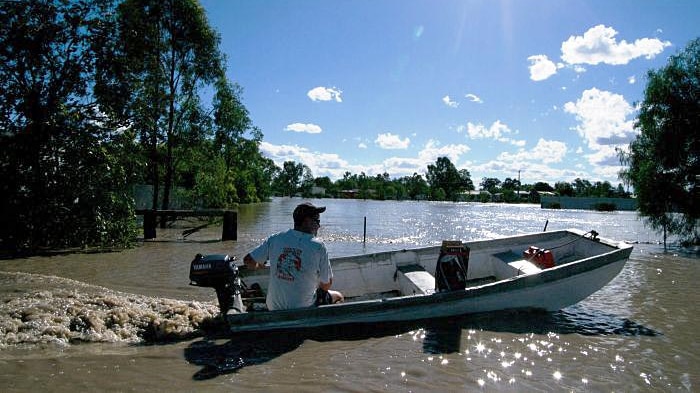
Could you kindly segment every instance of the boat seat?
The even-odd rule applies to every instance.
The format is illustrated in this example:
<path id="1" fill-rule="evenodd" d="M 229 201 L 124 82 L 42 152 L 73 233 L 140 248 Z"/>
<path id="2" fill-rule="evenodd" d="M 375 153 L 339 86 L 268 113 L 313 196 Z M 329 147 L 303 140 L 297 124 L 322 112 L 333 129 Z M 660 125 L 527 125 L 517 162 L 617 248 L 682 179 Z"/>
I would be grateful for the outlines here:
<path id="1" fill-rule="evenodd" d="M 419 265 L 415 264 L 413 265 L 403 265 L 397 267 L 397 280 L 399 285 L 399 289 L 402 295 L 428 295 L 435 292 L 435 277 Z"/>
<path id="2" fill-rule="evenodd" d="M 519 260 L 508 263 L 508 265 L 518 270 L 518 275 L 523 274 L 531 274 L 540 272 L 542 270 L 538 266 L 529 261 L 522 259 L 524 260 Z"/>
<path id="3" fill-rule="evenodd" d="M 540 272 L 541 270 L 538 266 L 519 255 L 511 251 L 507 251 L 501 253 L 493 254 L 494 257 L 508 266 L 508 273 L 499 270 L 499 275 L 501 279 L 513 276 L 516 276 L 524 274 L 531 274 Z"/>

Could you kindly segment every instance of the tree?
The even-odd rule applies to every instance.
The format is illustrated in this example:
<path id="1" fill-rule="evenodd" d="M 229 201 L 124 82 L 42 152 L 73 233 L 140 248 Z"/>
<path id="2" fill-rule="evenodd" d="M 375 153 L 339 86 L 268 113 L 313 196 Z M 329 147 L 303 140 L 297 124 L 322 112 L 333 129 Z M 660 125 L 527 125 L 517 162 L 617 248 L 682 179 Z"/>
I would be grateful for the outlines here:
<path id="1" fill-rule="evenodd" d="M 303 164 L 292 161 L 285 161 L 281 170 L 273 181 L 275 189 L 283 196 L 287 196 L 291 197 L 295 195 L 299 189 L 303 177 L 305 172 L 310 173 L 310 170 Z"/>
<path id="2" fill-rule="evenodd" d="M 470 173 L 467 169 L 461 169 L 460 171 L 459 169 L 459 174 L 461 182 L 461 186 L 463 190 L 470 191 L 474 190 L 475 189 Z"/>
<path id="3" fill-rule="evenodd" d="M 195 123 L 204 119 L 199 102 L 199 91 L 205 85 L 212 85 L 223 78 L 223 57 L 218 49 L 219 37 L 207 22 L 205 11 L 196 0 L 125 0 L 118 8 L 119 29 L 115 43 L 116 67 L 107 67 L 111 74 L 112 86 L 118 86 L 128 98 L 113 104 L 116 113 L 129 113 L 132 126 L 140 132 L 140 139 L 148 152 L 150 180 L 153 186 L 153 208 L 158 208 L 161 169 L 164 169 L 162 208 L 169 209 L 171 190 L 175 182 L 176 150 L 181 147 L 182 133 L 199 127 L 190 127 Z M 225 88 L 227 84 L 216 84 L 217 89 Z"/>
<path id="4" fill-rule="evenodd" d="M 429 191 L 429 187 L 427 183 L 420 174 L 415 173 L 411 176 L 407 176 L 399 180 L 404 185 L 406 192 L 410 199 L 414 200 L 418 199 L 427 195 Z"/>
<path id="5" fill-rule="evenodd" d="M 213 121 L 215 129 L 215 149 L 214 154 L 223 154 L 226 164 L 227 170 L 231 172 L 236 188 L 236 202 L 246 203 L 259 202 L 271 196 L 270 184 L 276 167 L 273 162 L 261 155 L 259 145 L 263 137 L 262 132 L 253 125 L 248 112 L 241 100 L 242 89 L 239 85 L 230 83 L 222 74 L 215 84 L 216 92 L 213 105 L 214 112 Z"/>
<path id="6" fill-rule="evenodd" d="M 593 196 L 603 198 L 608 198 L 614 196 L 614 190 L 611 184 L 607 181 L 603 182 L 597 181 L 592 186 L 591 192 Z"/>
<path id="7" fill-rule="evenodd" d="M 0 146 L 0 217 L 0 247 L 15 251 L 71 247 L 128 245 L 135 237 L 133 218 L 134 203 L 129 191 L 131 163 L 122 153 L 129 151 L 128 131 L 116 131 L 116 125 L 100 111 L 94 89 L 100 74 L 97 70 L 98 58 L 105 40 L 111 33 L 114 4 L 108 0 L 77 2 L 38 0 L 0 3 Z"/>
<path id="8" fill-rule="evenodd" d="M 444 198 L 439 199 L 456 200 L 459 193 L 465 190 L 465 183 L 453 163 L 446 157 L 439 157 L 434 164 L 429 164 L 427 168 L 427 172 L 426 176 L 431 188 L 431 194 L 442 196 L 444 193 Z M 442 189 L 441 193 L 436 191 Z"/>
<path id="9" fill-rule="evenodd" d="M 502 190 L 516 190 L 520 187 L 520 183 L 521 182 L 516 179 L 506 178 L 501 185 Z"/>
<path id="10" fill-rule="evenodd" d="M 700 46 L 700 38 L 692 41 L 679 53 L 669 58 L 667 65 L 659 70 L 650 70 L 646 87 L 635 126 L 640 132 L 636 139 L 630 143 L 628 151 L 619 151 L 621 161 L 629 166 L 620 173 L 621 178 L 634 187 L 637 197 L 639 214 L 643 216 L 653 229 L 679 235 L 683 240 L 700 244 L 700 232 L 698 228 L 698 219 L 700 215 L 700 132 Z"/>
<path id="11" fill-rule="evenodd" d="M 489 192 L 494 193 L 498 190 L 498 188 L 501 183 L 500 179 L 494 178 L 488 178 L 484 177 L 480 183 L 481 190 L 485 190 Z"/>
<path id="12" fill-rule="evenodd" d="M 570 183 L 562 181 L 560 182 L 556 182 L 555 185 L 555 190 L 560 196 L 564 196 L 573 197 L 574 195 L 574 189 L 571 183 Z"/>
<path id="13" fill-rule="evenodd" d="M 572 184 L 574 190 L 577 197 L 582 197 L 589 196 L 591 192 L 592 186 L 590 181 L 584 179 L 576 178 Z"/>
<path id="14" fill-rule="evenodd" d="M 554 191 L 554 187 L 553 189 L 548 183 L 544 182 L 537 182 L 533 185 L 533 189 L 539 192 L 550 192 Z"/>
<path id="15" fill-rule="evenodd" d="M 314 179 L 312 171 L 307 166 L 303 165 L 302 172 L 300 188 L 301 193 L 305 197 L 312 197 L 312 189 L 314 185 Z"/>

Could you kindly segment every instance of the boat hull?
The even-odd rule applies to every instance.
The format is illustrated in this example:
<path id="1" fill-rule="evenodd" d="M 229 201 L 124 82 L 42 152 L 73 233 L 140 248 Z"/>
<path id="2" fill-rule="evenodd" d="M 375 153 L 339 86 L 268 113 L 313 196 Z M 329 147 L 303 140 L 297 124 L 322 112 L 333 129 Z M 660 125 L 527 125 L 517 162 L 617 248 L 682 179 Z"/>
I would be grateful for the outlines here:
<path id="1" fill-rule="evenodd" d="M 596 240 L 591 246 L 605 248 L 603 252 L 529 274 L 521 274 L 494 282 L 449 292 L 437 292 L 352 302 L 301 309 L 254 312 L 227 315 L 230 329 L 235 332 L 298 328 L 307 328 L 339 324 L 394 322 L 460 316 L 475 313 L 514 309 L 535 309 L 553 311 L 575 304 L 593 294 L 615 278 L 624 266 L 632 250 L 631 246 L 607 241 Z M 494 244 L 525 244 L 537 238 L 518 236 L 519 243 L 510 238 L 493 240 Z M 374 256 L 369 263 L 376 269 L 388 268 L 377 261 L 388 260 Z M 482 243 L 474 242 L 471 246 L 478 250 L 492 244 L 486 241 Z M 348 260 L 341 260 L 337 264 L 347 264 Z M 394 254 L 381 254 L 395 259 Z M 473 270 L 485 269 L 476 265 Z M 571 232 L 577 235 L 581 232 Z"/>

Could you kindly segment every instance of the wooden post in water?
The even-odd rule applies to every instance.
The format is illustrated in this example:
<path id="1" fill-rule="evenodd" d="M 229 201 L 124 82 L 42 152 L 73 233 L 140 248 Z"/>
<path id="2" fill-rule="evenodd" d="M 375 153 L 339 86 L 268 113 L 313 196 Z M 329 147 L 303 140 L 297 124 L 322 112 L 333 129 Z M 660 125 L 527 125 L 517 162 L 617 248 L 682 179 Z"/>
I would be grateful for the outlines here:
<path id="1" fill-rule="evenodd" d="M 364 223 L 363 238 L 363 244 L 366 243 L 366 236 L 367 222 L 367 218 L 365 215 L 364 219 Z"/>
<path id="2" fill-rule="evenodd" d="M 147 240 L 156 238 L 156 214 L 155 210 L 144 212 L 143 225 L 144 239 Z"/>
<path id="3" fill-rule="evenodd" d="M 227 211 L 229 210 L 224 211 L 223 218 L 222 241 L 237 240 L 237 211 Z"/>

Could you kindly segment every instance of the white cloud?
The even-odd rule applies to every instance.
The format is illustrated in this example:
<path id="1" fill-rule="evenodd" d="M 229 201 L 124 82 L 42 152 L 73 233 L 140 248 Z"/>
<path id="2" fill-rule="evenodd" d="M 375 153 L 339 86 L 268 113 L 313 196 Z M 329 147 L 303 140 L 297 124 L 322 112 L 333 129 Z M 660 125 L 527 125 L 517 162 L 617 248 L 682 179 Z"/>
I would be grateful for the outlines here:
<path id="1" fill-rule="evenodd" d="M 429 140 L 415 158 L 411 157 L 393 157 L 385 159 L 380 168 L 371 168 L 371 170 L 375 170 L 379 173 L 387 172 L 393 177 L 411 176 L 414 173 L 425 174 L 429 164 L 434 164 L 439 157 L 446 157 L 456 165 L 462 155 L 470 150 L 469 146 L 462 144 L 456 144 L 442 145 L 437 141 L 433 140 Z"/>
<path id="2" fill-rule="evenodd" d="M 536 146 L 532 149 L 528 151 L 522 150 L 517 153 L 513 154 L 506 152 L 501 153 L 497 158 L 501 160 L 517 163 L 527 161 L 541 162 L 547 164 L 561 162 L 567 153 L 567 145 L 563 142 L 551 140 L 545 140 L 540 138 Z"/>
<path id="3" fill-rule="evenodd" d="M 562 59 L 569 64 L 587 64 L 596 65 L 600 63 L 615 65 L 627 64 L 631 60 L 642 57 L 650 59 L 662 52 L 664 48 L 672 44 L 668 41 L 664 41 L 654 38 L 642 38 L 630 43 L 624 40 L 617 42 L 615 37 L 618 33 L 614 28 L 598 25 L 585 32 L 583 36 L 572 36 L 561 45 Z"/>
<path id="4" fill-rule="evenodd" d="M 313 152 L 305 148 L 294 145 L 276 145 L 263 141 L 260 144 L 260 149 L 263 155 L 273 160 L 277 166 L 282 167 L 285 161 L 293 161 L 304 164 L 309 167 L 315 177 L 328 176 L 334 179 L 341 178 L 345 171 L 349 171 L 353 173 L 359 173 L 365 169 L 364 167 L 351 164 L 336 154 L 332 153 L 327 153 Z"/>
<path id="5" fill-rule="evenodd" d="M 390 157 L 377 164 L 353 165 L 336 154 L 313 152 L 306 148 L 293 145 L 276 145 L 263 141 L 260 145 L 260 149 L 263 155 L 273 160 L 277 166 L 281 167 L 285 161 L 293 161 L 302 163 L 310 168 L 315 177 L 327 176 L 334 180 L 342 177 L 346 171 L 357 174 L 363 172 L 369 176 L 373 176 L 384 173 L 389 173 L 393 178 L 412 175 L 414 173 L 424 174 L 427 169 L 427 165 L 435 163 L 438 157 L 448 157 L 455 165 L 462 155 L 471 149 L 465 144 L 456 144 L 442 145 L 434 140 L 429 140 L 416 157 Z"/>
<path id="6" fill-rule="evenodd" d="M 575 102 L 567 102 L 564 106 L 565 112 L 575 115 L 580 124 L 574 128 L 588 143 L 589 148 L 596 149 L 602 145 L 628 143 L 635 134 L 633 125 L 634 121 L 628 118 L 635 110 L 621 95 L 593 88 L 584 91 L 579 99 Z"/>
<path id="7" fill-rule="evenodd" d="M 567 102 L 564 106 L 565 112 L 575 115 L 579 123 L 574 129 L 586 140 L 588 147 L 594 152 L 585 156 L 600 174 L 613 172 L 620 164 L 615 149 L 626 146 L 634 139 L 637 133 L 633 125 L 635 120 L 627 118 L 636 110 L 620 95 L 592 88 L 583 92 L 581 97 L 575 102 Z"/>
<path id="8" fill-rule="evenodd" d="M 286 131 L 290 131 L 297 132 L 314 134 L 321 133 L 322 131 L 321 127 L 317 125 L 311 123 L 307 124 L 301 123 L 294 123 L 288 125 L 283 129 Z"/>
<path id="9" fill-rule="evenodd" d="M 374 142 L 383 149 L 407 149 L 410 144 L 410 138 L 401 139 L 400 136 L 389 133 L 384 134 L 379 134 Z"/>
<path id="10" fill-rule="evenodd" d="M 497 139 L 501 137 L 504 133 L 510 133 L 508 126 L 500 122 L 500 120 L 496 120 L 491 126 L 487 128 L 482 124 L 474 124 L 470 122 L 467 125 L 467 130 L 468 134 L 471 139 Z"/>
<path id="11" fill-rule="evenodd" d="M 362 142 L 360 143 L 359 143 L 357 147 L 362 149 L 366 149 L 368 148 L 366 144 Z"/>
<path id="12" fill-rule="evenodd" d="M 483 100 L 479 97 L 474 94 L 470 93 L 469 93 L 464 96 L 472 102 L 479 103 L 483 103 Z"/>
<path id="13" fill-rule="evenodd" d="M 517 179 L 519 169 L 521 172 L 521 179 L 522 183 L 534 183 L 540 181 L 547 182 L 552 186 L 560 179 L 590 178 L 589 174 L 584 171 L 565 168 L 554 168 L 542 163 L 528 161 L 516 162 L 499 159 L 495 159 L 482 164 L 470 166 L 468 169 L 472 175 L 472 179 L 477 186 L 483 177 L 496 177 L 502 179 L 508 177 Z"/>
<path id="14" fill-rule="evenodd" d="M 469 151 L 470 150 L 469 146 L 462 144 L 452 144 L 440 146 L 440 143 L 434 140 L 429 140 L 421 151 L 419 152 L 418 157 L 426 166 L 430 163 L 434 163 L 439 157 L 448 157 L 454 164 L 458 161 L 461 155 Z"/>
<path id="15" fill-rule="evenodd" d="M 329 101 L 334 100 L 337 102 L 343 102 L 341 97 L 342 91 L 334 87 L 330 88 L 320 86 L 314 88 L 307 92 L 307 96 L 313 101 Z"/>
<path id="16" fill-rule="evenodd" d="M 454 108 L 455 108 L 459 106 L 459 103 L 455 101 L 452 101 L 448 94 L 446 96 L 442 98 L 443 103 L 448 106 Z"/>
<path id="17" fill-rule="evenodd" d="M 470 122 L 467 125 L 467 132 L 470 139 L 493 139 L 500 142 L 509 143 L 518 146 L 524 146 L 526 141 L 520 140 L 515 140 L 504 135 L 513 133 L 508 126 L 497 120 L 489 128 L 481 124 L 474 124 Z"/>
<path id="18" fill-rule="evenodd" d="M 527 60 L 531 62 L 529 67 L 530 73 L 530 79 L 534 81 L 540 81 L 545 80 L 557 73 L 557 68 L 556 64 L 552 61 L 548 59 L 547 55 L 534 55 L 527 58 Z"/>
<path id="19" fill-rule="evenodd" d="M 627 77 L 629 78 L 627 79 L 629 84 L 635 84 L 636 82 L 636 76 L 632 75 L 634 76 Z"/>

